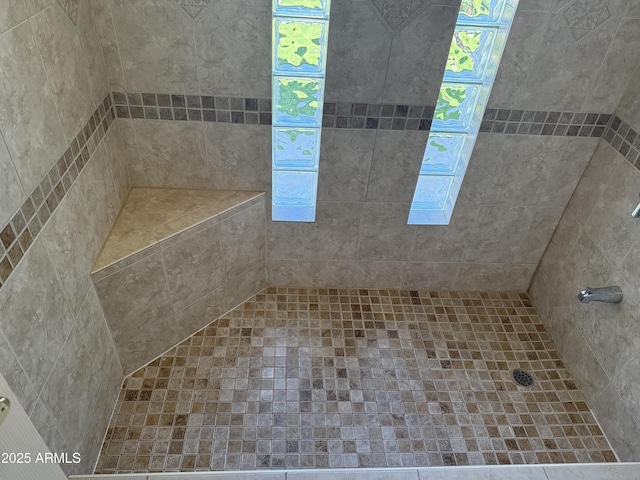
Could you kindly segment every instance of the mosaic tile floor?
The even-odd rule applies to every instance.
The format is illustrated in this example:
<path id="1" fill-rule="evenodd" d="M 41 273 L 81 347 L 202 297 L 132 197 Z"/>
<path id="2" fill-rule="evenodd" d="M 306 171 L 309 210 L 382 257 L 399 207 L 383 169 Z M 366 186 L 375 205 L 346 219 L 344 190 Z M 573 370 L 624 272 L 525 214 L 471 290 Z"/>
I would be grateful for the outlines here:
<path id="1" fill-rule="evenodd" d="M 525 294 L 380 290 L 345 290 L 268 288 L 125 380 L 95 473 L 254 469 L 550 463 L 616 461 L 615 456 L 530 302 Z M 512 381 L 510 372 L 517 367 L 531 372 L 536 380 L 532 388 L 519 387 Z"/>

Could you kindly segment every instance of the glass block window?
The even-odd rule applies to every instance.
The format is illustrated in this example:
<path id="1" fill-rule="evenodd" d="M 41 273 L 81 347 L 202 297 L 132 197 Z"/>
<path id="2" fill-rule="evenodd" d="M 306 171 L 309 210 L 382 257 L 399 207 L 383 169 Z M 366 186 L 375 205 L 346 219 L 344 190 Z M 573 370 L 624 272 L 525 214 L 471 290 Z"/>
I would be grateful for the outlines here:
<path id="1" fill-rule="evenodd" d="M 272 219 L 276 221 L 291 221 L 314 222 L 318 175 L 328 31 L 329 23 L 330 0 L 273 0 L 272 20 L 273 24 L 272 43 L 272 120 Z"/>
<path id="2" fill-rule="evenodd" d="M 445 225 L 449 223 L 453 210 L 480 127 L 482 119 L 517 6 L 519 0 L 462 0 L 430 131 L 407 223 L 421 225 Z"/>

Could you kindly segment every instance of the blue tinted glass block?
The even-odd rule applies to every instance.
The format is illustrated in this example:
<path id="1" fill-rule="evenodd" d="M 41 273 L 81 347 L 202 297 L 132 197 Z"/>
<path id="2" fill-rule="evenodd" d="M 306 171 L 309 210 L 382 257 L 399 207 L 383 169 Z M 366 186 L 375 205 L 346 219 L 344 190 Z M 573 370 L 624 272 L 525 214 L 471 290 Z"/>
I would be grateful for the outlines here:
<path id="1" fill-rule="evenodd" d="M 275 76 L 273 80 L 274 87 L 273 123 L 277 126 L 321 126 L 323 92 L 325 82 L 321 79 L 282 77 Z"/>
<path id="2" fill-rule="evenodd" d="M 450 49 L 444 76 L 445 81 L 459 81 L 482 82 L 485 78 L 485 73 L 488 65 L 491 58 L 493 45 L 496 34 L 496 29 L 478 28 L 456 28 Z"/>
<path id="3" fill-rule="evenodd" d="M 330 0 L 273 0 L 273 11 L 274 15 L 296 16 L 303 17 L 319 17 L 326 18 L 329 16 L 330 6 Z"/>
<path id="4" fill-rule="evenodd" d="M 278 169 L 313 170 L 317 170 L 318 166 L 319 149 L 320 141 L 320 129 L 309 129 L 297 128 L 275 127 L 273 130 L 273 168 Z"/>
<path id="5" fill-rule="evenodd" d="M 421 175 L 453 175 L 456 171 L 456 167 L 461 157 L 462 149 L 466 135 L 464 134 L 458 134 L 438 133 L 432 132 L 429 136 L 420 172 Z"/>
<path id="6" fill-rule="evenodd" d="M 275 74 L 316 75 L 324 75 L 326 60 L 328 21 L 322 20 L 290 19 L 274 19 L 273 46 L 273 68 Z"/>
<path id="7" fill-rule="evenodd" d="M 462 0 L 458 18 L 458 24 L 472 24 L 496 26 L 500 24 L 503 11 L 508 0 Z"/>
<path id="8" fill-rule="evenodd" d="M 317 181 L 317 173 L 313 172 L 283 171 L 273 171 L 273 206 L 314 206 L 316 193 Z"/>
<path id="9" fill-rule="evenodd" d="M 411 208 L 411 210 L 442 210 L 445 206 L 447 201 L 450 188 L 453 182 L 454 176 L 442 176 L 420 175 L 417 183 Z"/>
<path id="10" fill-rule="evenodd" d="M 466 131 L 468 127 L 476 105 L 476 101 L 479 93 L 479 85 L 447 83 L 443 82 L 439 94 L 432 124 L 432 130 L 439 130 Z"/>

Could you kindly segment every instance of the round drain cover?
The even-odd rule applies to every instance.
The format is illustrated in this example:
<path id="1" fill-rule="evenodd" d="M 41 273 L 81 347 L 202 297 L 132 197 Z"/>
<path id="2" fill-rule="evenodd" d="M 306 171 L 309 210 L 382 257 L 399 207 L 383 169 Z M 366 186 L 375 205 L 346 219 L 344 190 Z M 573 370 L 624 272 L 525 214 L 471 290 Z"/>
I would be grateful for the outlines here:
<path id="1" fill-rule="evenodd" d="M 516 384 L 525 387 L 531 387 L 534 383 L 534 379 L 532 375 L 528 372 L 520 369 L 515 369 L 512 373 L 512 377 Z"/>

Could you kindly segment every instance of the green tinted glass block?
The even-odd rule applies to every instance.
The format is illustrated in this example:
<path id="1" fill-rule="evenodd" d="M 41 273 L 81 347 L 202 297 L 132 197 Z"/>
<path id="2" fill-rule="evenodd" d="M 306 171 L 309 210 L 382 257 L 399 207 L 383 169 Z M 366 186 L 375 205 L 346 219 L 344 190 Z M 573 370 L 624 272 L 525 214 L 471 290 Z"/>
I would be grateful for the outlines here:
<path id="1" fill-rule="evenodd" d="M 455 30 L 447 61 L 445 73 L 445 80 L 452 81 L 465 81 L 480 82 L 484 79 L 484 75 L 492 53 L 493 43 L 496 33 L 495 29 L 481 28 L 468 28 L 460 28 Z"/>
<path id="2" fill-rule="evenodd" d="M 469 24 L 496 25 L 500 23 L 502 13 L 508 0 L 462 0 L 459 13 L 458 20 L 458 24 Z"/>
<path id="3" fill-rule="evenodd" d="M 295 169 L 314 170 L 318 168 L 318 163 L 320 139 L 320 129 L 286 128 L 278 127 L 273 129 L 273 145 L 275 150 L 273 156 L 273 168 L 278 169 Z"/>
<path id="4" fill-rule="evenodd" d="M 326 60 L 326 35 L 328 22 L 321 20 L 309 20 L 275 19 L 274 24 L 274 73 L 319 74 L 323 73 Z"/>
<path id="5" fill-rule="evenodd" d="M 273 11 L 275 15 L 299 16 L 328 17 L 330 8 L 330 0 L 273 0 Z"/>
<path id="6" fill-rule="evenodd" d="M 420 172 L 421 175 L 453 175 L 456 171 L 456 167 L 461 157 L 461 153 L 466 134 L 442 133 L 431 132 L 428 139 Z"/>
<path id="7" fill-rule="evenodd" d="M 472 116 L 480 88 L 476 85 L 471 85 L 447 83 L 443 83 L 440 90 L 432 124 L 432 130 L 446 130 L 467 131 Z"/>
<path id="8" fill-rule="evenodd" d="M 324 88 L 323 79 L 280 77 L 274 77 L 274 97 L 275 101 L 273 115 L 274 126 L 321 126 L 322 96 Z"/>

